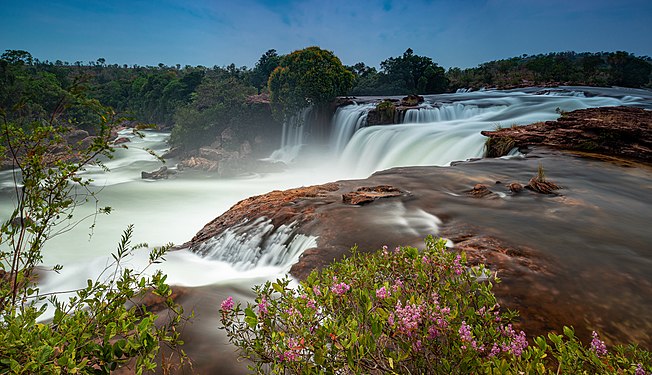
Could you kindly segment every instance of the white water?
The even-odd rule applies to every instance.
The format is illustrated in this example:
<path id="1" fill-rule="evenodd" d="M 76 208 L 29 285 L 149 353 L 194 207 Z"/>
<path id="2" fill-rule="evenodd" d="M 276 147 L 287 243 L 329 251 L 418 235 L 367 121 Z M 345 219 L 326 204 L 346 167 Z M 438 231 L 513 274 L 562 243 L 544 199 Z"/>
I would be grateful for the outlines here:
<path id="1" fill-rule="evenodd" d="M 414 122 L 395 125 L 364 127 L 364 118 L 373 105 L 357 105 L 341 108 L 336 115 L 329 144 L 330 151 L 310 155 L 308 111 L 304 111 L 297 122 L 284 127 L 282 148 L 271 157 L 282 160 L 310 160 L 310 162 L 294 163 L 287 172 L 253 175 L 240 178 L 221 179 L 212 176 L 187 172 L 169 180 L 149 181 L 140 179 L 140 172 L 156 170 L 162 165 L 156 158 L 143 151 L 144 147 L 164 152 L 167 134 L 147 132 L 144 140 L 124 132 L 132 140 L 127 149 L 118 149 L 114 159 L 104 163 L 112 170 L 107 173 L 98 168 L 90 168 L 84 176 L 94 178 L 93 187 L 100 192 L 101 206 L 112 206 L 112 215 L 98 217 L 93 237 L 88 237 L 90 221 L 86 221 L 67 234 L 54 238 L 48 243 L 44 256 L 45 265 L 63 264 L 62 275 L 47 274 L 41 285 L 43 292 L 73 289 L 84 285 L 87 278 L 95 278 L 108 262 L 122 231 L 130 223 L 135 224 L 135 242 L 146 241 L 154 247 L 170 242 L 179 244 L 189 240 L 205 224 L 219 215 L 241 199 L 273 190 L 316 184 L 340 179 L 363 178 L 376 171 L 397 166 L 422 165 L 447 165 L 453 161 L 482 156 L 484 139 L 478 132 L 501 127 L 554 119 L 559 116 L 557 108 L 564 111 L 599 106 L 629 105 L 640 102 L 639 91 L 621 95 L 619 90 L 600 89 L 613 97 L 601 96 L 597 97 L 542 95 L 520 92 L 500 92 L 496 91 L 466 92 L 427 97 L 423 108 L 409 113 L 408 120 Z M 273 233 L 267 220 L 237 226 L 207 243 L 201 250 L 205 256 L 183 251 L 170 253 L 162 267 L 171 283 L 191 286 L 224 283 L 278 276 L 286 272 L 304 249 L 315 246 L 315 239 L 297 234 L 292 226 L 284 227 Z M 6 217 L 13 209 L 11 171 L 0 172 L 0 213 Z M 438 218 L 421 216 L 420 235 L 435 234 Z M 83 217 L 92 212 L 95 207 L 88 205 L 77 208 L 76 218 Z M 146 264 L 146 250 L 132 259 L 136 266 Z M 406 214 L 397 213 L 396 221 L 413 220 Z"/>

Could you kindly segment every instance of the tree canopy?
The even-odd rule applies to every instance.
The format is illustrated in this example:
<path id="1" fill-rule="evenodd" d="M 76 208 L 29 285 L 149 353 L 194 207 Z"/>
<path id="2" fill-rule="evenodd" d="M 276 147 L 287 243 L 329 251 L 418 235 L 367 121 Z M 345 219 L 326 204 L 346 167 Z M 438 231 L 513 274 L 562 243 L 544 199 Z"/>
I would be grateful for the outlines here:
<path id="1" fill-rule="evenodd" d="M 324 50 L 318 47 L 309 47 L 304 49 L 295 51 L 282 57 L 279 65 L 271 74 L 268 83 L 271 96 L 271 102 L 277 117 L 289 117 L 298 111 L 311 105 L 324 105 L 340 95 L 346 95 L 352 87 L 354 77 L 352 73 L 344 67 L 339 59 L 330 51 Z"/>

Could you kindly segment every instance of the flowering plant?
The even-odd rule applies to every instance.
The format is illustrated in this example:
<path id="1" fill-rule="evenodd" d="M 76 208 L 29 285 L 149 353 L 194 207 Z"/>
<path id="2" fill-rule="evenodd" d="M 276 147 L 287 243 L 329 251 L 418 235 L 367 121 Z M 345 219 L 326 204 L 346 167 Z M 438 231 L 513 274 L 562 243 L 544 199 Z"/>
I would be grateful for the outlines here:
<path id="1" fill-rule="evenodd" d="M 574 336 L 572 329 L 565 328 L 566 339 L 553 334 L 549 335 L 551 345 L 541 336 L 528 343 L 525 333 L 512 325 L 518 314 L 501 309 L 491 291 L 492 283 L 500 281 L 483 266 L 468 267 L 464 255 L 446 250 L 445 241 L 427 237 L 425 250 L 408 247 L 399 247 L 392 251 L 385 248 L 376 254 L 361 254 L 354 249 L 351 257 L 335 263 L 321 272 L 314 272 L 293 289 L 287 279 L 255 287 L 256 303 L 244 307 L 230 298 L 222 303 L 221 320 L 231 342 L 238 346 L 242 356 L 252 360 L 251 370 L 258 372 L 289 373 L 447 373 L 545 373 L 552 371 L 601 373 L 610 369 L 620 369 L 627 373 L 643 374 L 650 369 L 650 354 L 635 347 L 619 348 L 621 355 L 609 354 L 596 333 L 591 348 L 584 348 Z"/>

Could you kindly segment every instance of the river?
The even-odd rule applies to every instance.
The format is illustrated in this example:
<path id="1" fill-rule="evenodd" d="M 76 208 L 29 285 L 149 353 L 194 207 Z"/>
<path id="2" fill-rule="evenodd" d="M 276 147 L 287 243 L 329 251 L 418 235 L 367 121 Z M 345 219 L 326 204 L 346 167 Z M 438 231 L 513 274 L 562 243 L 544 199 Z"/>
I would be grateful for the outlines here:
<path id="1" fill-rule="evenodd" d="M 236 178 L 219 178 L 203 172 L 185 171 L 167 180 L 141 180 L 139 172 L 157 170 L 162 162 L 143 150 L 151 149 L 161 153 L 167 149 L 167 133 L 145 131 L 142 139 L 125 130 L 121 135 L 131 139 L 127 149 L 117 148 L 114 159 L 106 161 L 109 172 L 92 166 L 83 175 L 94 180 L 91 188 L 99 193 L 100 206 L 112 206 L 112 214 L 96 216 L 91 237 L 89 227 L 94 222 L 86 220 L 72 230 L 48 241 L 44 253 L 44 265 L 62 264 L 61 274 L 46 273 L 40 285 L 43 292 L 73 289 L 85 285 L 85 280 L 94 277 L 106 266 L 123 230 L 130 224 L 135 224 L 135 241 L 157 246 L 169 243 L 181 244 L 189 240 L 202 227 L 241 199 L 271 191 L 344 179 L 365 178 L 377 171 L 404 166 L 448 166 L 451 162 L 482 157 L 485 139 L 479 131 L 555 119 L 564 111 L 593 107 L 627 105 L 652 108 L 651 91 L 616 88 L 594 89 L 579 87 L 569 87 L 561 89 L 463 92 L 428 96 L 421 108 L 408 111 L 402 124 L 364 127 L 366 114 L 372 107 L 364 97 L 358 104 L 341 107 L 334 116 L 328 141 L 317 144 L 309 137 L 314 131 L 309 123 L 284 127 L 283 145 L 269 158 L 289 163 L 286 172 L 250 174 Z M 185 250 L 170 253 L 162 267 L 171 284 L 196 287 L 220 286 L 233 291 L 245 290 L 254 283 L 286 273 L 304 248 L 311 247 L 315 238 L 307 237 L 293 243 L 285 238 L 269 247 L 269 251 L 285 251 L 286 257 L 272 261 L 264 257 L 244 266 L 236 259 L 218 255 L 223 252 L 239 253 L 228 246 L 256 246 L 250 243 L 224 241 L 208 256 L 201 256 Z M 652 219 L 650 213 L 650 170 L 628 174 L 625 179 L 627 184 L 642 184 L 642 194 L 623 198 L 617 189 L 599 173 L 588 173 L 577 165 L 583 173 L 563 172 L 562 182 L 569 185 L 610 186 L 599 190 L 599 202 L 625 202 L 619 207 L 609 203 L 609 213 L 622 213 L 621 225 L 613 227 L 610 236 L 616 244 L 622 230 L 645 231 Z M 650 265 L 652 261 L 651 241 L 646 236 L 629 242 L 623 241 L 619 248 L 601 249 L 593 254 L 600 258 L 595 264 L 602 265 L 626 256 L 626 264 Z M 13 210 L 13 180 L 11 170 L 0 173 L 0 211 L 4 216 Z M 574 232 L 553 234 L 573 243 L 581 244 L 583 235 L 592 235 L 585 225 L 567 223 L 562 225 L 579 225 Z M 526 241 L 540 229 L 523 226 L 515 236 Z M 95 206 L 91 203 L 76 209 L 74 217 L 81 218 L 93 213 Z M 135 268 L 145 264 L 146 254 L 146 250 L 130 259 Z M 177 161 L 168 159 L 166 165 L 173 167 Z"/>

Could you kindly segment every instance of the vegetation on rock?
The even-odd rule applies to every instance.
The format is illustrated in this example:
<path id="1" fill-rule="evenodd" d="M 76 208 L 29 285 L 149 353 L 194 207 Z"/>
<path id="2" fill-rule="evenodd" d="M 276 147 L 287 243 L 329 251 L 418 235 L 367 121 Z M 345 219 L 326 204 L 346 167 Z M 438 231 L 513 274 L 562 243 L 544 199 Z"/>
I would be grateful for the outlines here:
<path id="1" fill-rule="evenodd" d="M 231 342 L 237 345 L 242 356 L 252 361 L 251 370 L 257 372 L 305 374 L 318 373 L 356 373 L 374 374 L 397 373 L 486 374 L 521 373 L 553 374 L 558 373 L 596 373 L 645 374 L 652 370 L 652 353 L 632 345 L 607 348 L 595 331 L 590 345 L 585 346 L 576 337 L 572 328 L 564 328 L 563 336 L 555 333 L 530 339 L 515 326 L 517 313 L 502 311 L 491 291 L 492 283 L 500 281 L 483 266 L 467 267 L 464 255 L 447 250 L 445 241 L 428 237 L 423 252 L 413 247 L 386 248 L 374 254 L 360 254 L 354 251 L 352 256 L 334 264 L 320 272 L 315 271 L 295 288 L 290 287 L 288 279 L 255 287 L 256 301 L 243 306 L 230 297 L 221 303 L 221 321 Z"/>

